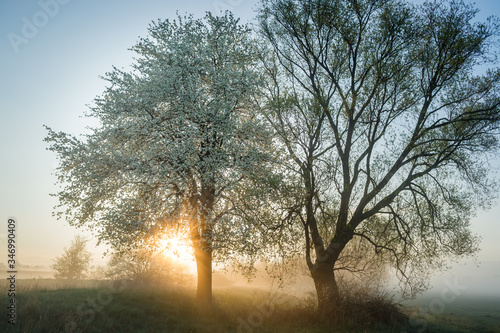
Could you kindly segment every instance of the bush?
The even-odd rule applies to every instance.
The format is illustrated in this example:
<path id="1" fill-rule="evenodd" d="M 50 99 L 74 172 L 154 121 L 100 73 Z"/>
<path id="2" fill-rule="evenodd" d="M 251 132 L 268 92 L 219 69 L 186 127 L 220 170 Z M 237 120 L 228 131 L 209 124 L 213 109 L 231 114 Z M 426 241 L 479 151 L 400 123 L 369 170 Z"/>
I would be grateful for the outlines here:
<path id="1" fill-rule="evenodd" d="M 105 274 L 107 278 L 115 280 L 125 280 L 130 281 L 137 286 L 165 286 L 173 284 L 187 286 L 192 279 L 190 274 L 186 273 L 187 268 L 160 254 L 151 252 L 146 250 L 137 250 L 132 252 L 122 253 L 116 252 L 112 254 Z"/>
<path id="2" fill-rule="evenodd" d="M 408 316 L 402 312 L 402 306 L 393 299 L 388 293 L 381 290 L 378 283 L 371 283 L 364 280 L 357 281 L 353 279 L 343 280 L 340 286 L 341 299 L 340 314 L 341 323 L 347 327 L 352 326 L 360 327 L 360 323 L 364 323 L 367 327 L 371 327 L 379 325 L 384 326 L 397 327 L 408 324 L 409 320 Z"/>

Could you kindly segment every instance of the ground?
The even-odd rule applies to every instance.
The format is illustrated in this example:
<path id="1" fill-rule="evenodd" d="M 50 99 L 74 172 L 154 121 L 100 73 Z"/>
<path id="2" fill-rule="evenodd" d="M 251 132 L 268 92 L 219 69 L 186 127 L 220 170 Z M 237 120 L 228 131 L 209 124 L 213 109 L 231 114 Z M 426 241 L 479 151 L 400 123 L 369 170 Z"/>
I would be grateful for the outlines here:
<path id="1" fill-rule="evenodd" d="M 298 298 L 259 289 L 241 288 L 215 288 L 214 293 L 214 307 L 209 310 L 197 306 L 193 301 L 195 291 L 178 287 L 162 288 L 139 287 L 117 282 L 85 281 L 74 283 L 51 279 L 27 279 L 16 281 L 16 311 L 17 321 L 15 326 L 8 324 L 6 317 L 9 302 L 7 281 L 2 281 L 1 288 L 5 314 L 1 316 L 0 331 L 5 332 L 181 332 L 201 333 L 210 332 L 265 332 L 269 333 L 312 332 L 363 332 L 367 333 L 384 332 L 436 332 L 449 333 L 476 332 L 487 333 L 500 332 L 500 300 L 496 298 L 458 298 L 442 311 L 429 311 L 428 306 L 435 297 L 428 296 L 406 306 L 405 310 L 412 318 L 409 326 L 384 326 L 372 323 L 350 323 L 348 327 L 323 323 L 316 318 L 313 298 Z"/>

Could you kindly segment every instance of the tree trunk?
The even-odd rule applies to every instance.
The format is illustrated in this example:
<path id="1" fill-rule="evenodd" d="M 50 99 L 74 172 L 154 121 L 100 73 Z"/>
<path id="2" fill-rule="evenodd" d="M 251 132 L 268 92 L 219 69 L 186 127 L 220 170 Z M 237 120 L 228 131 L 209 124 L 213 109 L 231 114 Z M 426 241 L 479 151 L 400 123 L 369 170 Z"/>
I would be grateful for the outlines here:
<path id="1" fill-rule="evenodd" d="M 310 270 L 315 286 L 318 302 L 318 313 L 323 320 L 334 321 L 338 320 L 340 296 L 336 281 L 332 263 L 317 261 Z"/>
<path id="2" fill-rule="evenodd" d="M 197 244 L 195 247 L 195 256 L 197 267 L 197 297 L 198 302 L 204 305 L 211 305 L 212 299 L 212 251 L 210 247 L 203 243 L 205 242 L 199 241 L 203 244 Z"/>
<path id="3" fill-rule="evenodd" d="M 215 192 L 214 186 L 202 186 L 201 195 L 193 195 L 190 200 L 190 207 L 194 215 L 191 218 L 191 239 L 194 250 L 194 254 L 197 267 L 197 291 L 196 298 L 199 304 L 203 306 L 211 306 L 212 302 L 212 222 L 209 217 L 211 211 L 213 207 Z M 192 187 L 196 190 L 196 185 Z"/>
<path id="4" fill-rule="evenodd" d="M 203 187 L 201 197 L 199 198 L 201 206 L 198 213 L 197 222 L 198 222 L 192 230 L 192 233 L 195 256 L 197 267 L 197 295 L 196 297 L 199 304 L 206 306 L 210 306 L 212 303 L 212 227 L 209 217 L 209 213 L 213 207 L 214 197 L 214 189 L 211 187 Z"/>

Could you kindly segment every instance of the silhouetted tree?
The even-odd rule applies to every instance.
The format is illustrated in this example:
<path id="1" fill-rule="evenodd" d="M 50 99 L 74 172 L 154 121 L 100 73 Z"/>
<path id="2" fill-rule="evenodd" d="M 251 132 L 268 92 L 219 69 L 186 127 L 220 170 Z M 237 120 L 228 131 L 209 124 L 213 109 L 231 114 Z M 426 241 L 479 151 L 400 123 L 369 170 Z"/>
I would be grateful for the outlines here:
<path id="1" fill-rule="evenodd" d="M 498 21 L 474 22 L 476 10 L 460 1 L 430 1 L 418 7 L 402 1 L 356 0 L 263 0 L 260 12 L 260 31 L 271 47 L 265 64 L 269 79 L 268 100 L 264 112 L 289 156 L 290 183 L 301 188 L 295 205 L 288 205 L 289 214 L 301 229 L 306 246 L 304 255 L 316 288 L 320 312 L 328 316 L 335 312 L 340 298 L 334 271 L 341 266 L 339 259 L 354 242 L 368 246 L 395 266 L 411 293 L 419 290 L 426 275 L 452 257 L 474 254 L 477 250 L 478 238 L 469 230 L 469 219 L 477 208 L 487 206 L 495 194 L 488 173 L 487 156 L 498 151 L 500 70 L 488 70 L 482 75 L 475 75 L 475 68 L 488 63 L 493 38 L 498 34 Z"/>

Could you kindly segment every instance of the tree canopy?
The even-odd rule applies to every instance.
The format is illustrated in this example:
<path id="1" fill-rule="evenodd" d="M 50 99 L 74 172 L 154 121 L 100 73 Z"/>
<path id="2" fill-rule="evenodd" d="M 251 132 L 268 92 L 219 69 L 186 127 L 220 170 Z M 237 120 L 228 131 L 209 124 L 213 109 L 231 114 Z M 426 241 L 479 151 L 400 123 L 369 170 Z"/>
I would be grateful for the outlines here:
<path id="1" fill-rule="evenodd" d="M 477 251 L 478 239 L 469 229 L 470 218 L 476 209 L 490 202 L 495 193 L 488 172 L 487 157 L 498 149 L 500 71 L 490 69 L 481 75 L 475 70 L 481 65 L 488 64 L 492 42 L 498 33 L 498 21 L 473 22 L 476 10 L 460 1 L 429 1 L 419 7 L 400 1 L 355 0 L 351 1 L 325 0 L 263 0 L 260 12 L 260 32 L 270 45 L 266 69 L 269 79 L 267 104 L 264 109 L 288 155 L 301 184 L 303 196 L 292 212 L 303 231 L 306 260 L 316 286 L 321 308 L 331 310 L 339 299 L 333 271 L 345 250 L 355 241 L 367 244 L 393 264 L 412 293 L 420 289 L 423 276 L 452 256 L 470 255 Z"/>
<path id="2" fill-rule="evenodd" d="M 132 49 L 139 56 L 130 73 L 116 68 L 105 76 L 110 85 L 90 110 L 90 115 L 100 120 L 100 126 L 95 128 L 83 139 L 49 129 L 47 140 L 60 159 L 58 176 L 63 188 L 57 195 L 60 201 L 60 213 L 74 226 L 87 226 L 97 233 L 98 238 L 118 250 L 141 247 L 168 230 L 176 229 L 187 232 L 193 244 L 198 265 L 198 284 L 199 296 L 209 302 L 211 296 L 212 248 L 223 249 L 238 242 L 229 242 L 228 235 L 219 233 L 230 220 L 222 220 L 230 208 L 230 202 L 224 198 L 244 179 L 257 176 L 265 163 L 266 150 L 262 148 L 269 139 L 265 127 L 252 106 L 261 80 L 256 70 L 257 49 L 250 37 L 250 29 L 242 25 L 230 14 L 219 17 L 208 14 L 203 20 L 180 16 L 177 21 L 158 21 L 150 26 L 148 38 L 141 39 Z M 233 232 L 234 237 L 243 237 L 241 233 Z"/>

